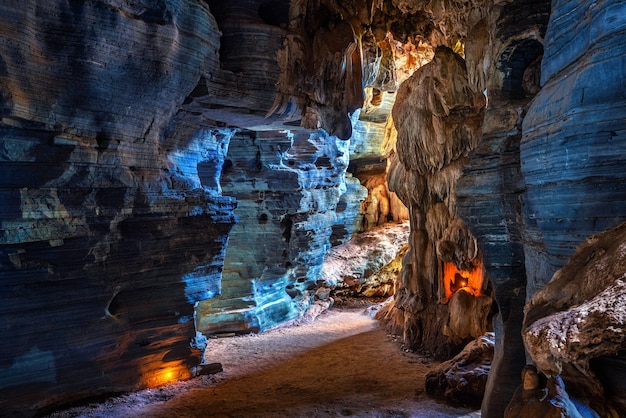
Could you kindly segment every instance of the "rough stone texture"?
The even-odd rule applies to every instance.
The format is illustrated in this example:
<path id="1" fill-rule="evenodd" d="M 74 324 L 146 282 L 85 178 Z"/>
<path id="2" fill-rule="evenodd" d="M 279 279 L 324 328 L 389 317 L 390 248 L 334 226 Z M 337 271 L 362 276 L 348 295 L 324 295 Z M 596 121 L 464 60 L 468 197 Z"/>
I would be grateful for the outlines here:
<path id="1" fill-rule="evenodd" d="M 539 370 L 550 376 L 560 375 L 576 397 L 580 397 L 602 414 L 606 413 L 603 384 L 593 371 L 590 363 L 592 359 L 604 356 L 614 356 L 626 348 L 626 223 L 616 228 L 589 238 L 586 243 L 580 246 L 567 265 L 555 273 L 551 281 L 531 298 L 525 309 L 524 341 L 529 354 Z M 607 381 L 610 390 L 613 381 L 625 379 L 622 371 L 603 370 L 602 375 L 611 377 Z M 626 412 L 621 406 L 616 405 L 620 416 Z"/>
<path id="2" fill-rule="evenodd" d="M 348 158 L 348 143 L 320 132 L 311 134 L 294 134 L 276 131 L 256 132 L 247 131 L 236 135 L 231 142 L 222 179 L 223 192 L 237 199 L 238 207 L 235 212 L 240 220 L 230 234 L 219 296 L 199 303 L 197 310 L 197 329 L 204 334 L 245 333 L 264 330 L 302 315 L 313 301 L 325 255 L 330 247 L 331 234 L 337 243 L 349 237 L 359 226 L 354 218 L 341 218 L 335 211 L 346 190 L 344 179 Z M 352 192 L 344 202 L 343 212 L 356 214 L 365 195 L 364 188 L 351 186 Z"/>
<path id="3" fill-rule="evenodd" d="M 300 314 L 312 302 L 324 252 L 360 229 L 410 215 L 411 235 L 397 298 L 385 314 L 408 341 L 441 355 L 451 355 L 489 319 L 489 297 L 474 298 L 465 292 L 445 296 L 438 276 L 444 260 L 464 269 L 480 265 L 487 275 L 485 294 L 493 288 L 499 311 L 494 319 L 496 351 L 482 416 L 499 418 L 514 386 L 523 358 L 520 341 L 521 303 L 542 287 L 588 235 L 616 226 L 626 218 L 623 162 L 625 122 L 624 51 L 626 5 L 618 0 L 554 0 L 552 12 L 548 1 L 487 1 L 257 0 L 235 1 L 164 0 L 36 1 L 5 1 L 0 8 L 0 272 L 5 289 L 0 302 L 2 336 L 15 343 L 0 350 L 1 387 L 13 404 L 36 400 L 35 408 L 92 394 L 150 385 L 188 375 L 204 339 L 195 333 L 194 324 L 216 333 L 262 329 Z M 593 358 L 590 364 L 616 405 L 626 391 L 620 380 L 624 353 Z M 415 78 L 428 74 L 431 78 L 403 83 L 434 47 L 466 56 L 464 61 L 447 51 Z M 392 97 L 399 96 L 398 145 L 386 113 Z M 488 316 L 475 319 L 449 314 L 458 308 L 476 310 Z M 348 151 L 355 155 L 350 175 L 343 177 Z M 195 302 L 212 298 L 215 310 L 200 303 L 193 318 Z M 486 90 L 489 105 L 482 119 L 482 94 Z M 343 145 L 317 128 L 351 141 Z"/>
<path id="4" fill-rule="evenodd" d="M 578 244 L 592 234 L 614 227 L 626 218 L 626 186 L 623 159 L 626 149 L 626 100 L 624 72 L 624 56 L 626 21 L 626 3 L 617 0 L 593 1 L 563 1 L 554 2 L 546 37 L 541 79 L 542 87 L 523 122 L 523 137 L 520 149 L 522 163 L 521 167 L 527 190 L 524 196 L 524 217 L 526 262 L 529 296 L 546 284 L 556 270 L 564 265 Z"/>
<path id="5" fill-rule="evenodd" d="M 395 260 L 403 250 L 408 240 L 409 230 L 408 221 L 401 224 L 391 224 L 369 230 L 352 236 L 350 240 L 341 245 L 332 248 L 328 253 L 323 263 L 319 280 L 323 282 L 323 286 L 332 289 L 333 295 L 344 296 L 388 297 L 394 295 L 397 278 L 395 274 L 386 274 L 380 271 Z M 394 268 L 390 266 L 391 272 Z"/>
<path id="6" fill-rule="evenodd" d="M 489 333 L 471 342 L 458 354 L 454 358 L 442 363 L 437 370 L 429 372 L 426 376 L 425 388 L 427 393 L 432 397 L 442 399 L 451 404 L 472 406 L 478 408 L 482 401 L 494 351 L 494 333 Z"/>
<path id="7" fill-rule="evenodd" d="M 0 192 L 1 196 L 0 273 L 4 289 L 0 298 L 0 329 L 7 342 L 0 351 L 0 386 L 3 392 L 0 409 L 7 414 L 15 405 L 30 404 L 19 413 L 25 415 L 50 404 L 98 394 L 155 385 L 189 376 L 191 367 L 199 362 L 201 351 L 194 347 L 193 304 L 217 291 L 228 233 L 234 222 L 234 199 L 222 196 L 217 181 L 231 132 L 206 125 L 200 117 L 177 109 L 196 85 L 202 72 L 217 71 L 218 30 L 207 6 L 196 2 L 10 2 L 0 5 Z M 211 165 L 206 173 L 198 167 Z"/>
<path id="8" fill-rule="evenodd" d="M 491 299 L 487 296 L 477 298 L 476 303 L 456 300 L 446 305 L 440 303 L 446 298 L 442 277 L 443 261 L 454 263 L 461 270 L 471 270 L 479 266 L 481 257 L 476 242 L 456 213 L 455 185 L 467 153 L 477 146 L 483 114 L 484 96 L 468 87 L 464 61 L 450 49 L 441 47 L 436 50 L 433 60 L 416 71 L 401 87 L 393 111 L 393 117 L 398 133 L 396 149 L 389 172 L 389 186 L 409 209 L 411 228 L 409 250 L 404 258 L 401 284 L 393 307 L 385 316 L 398 316 L 391 321 L 401 328 L 406 343 L 412 347 L 426 350 L 443 357 L 457 354 L 469 340 L 484 334 Z M 468 317 L 475 316 L 482 329 L 478 330 L 469 322 L 459 321 L 452 318 L 451 310 L 462 306 L 470 310 L 464 311 Z M 482 293 L 487 294 L 486 281 Z"/>
<path id="9" fill-rule="evenodd" d="M 521 138 L 521 126 L 528 104 L 539 88 L 539 72 L 543 48 L 542 44 L 548 22 L 550 1 L 541 0 L 504 2 L 492 8 L 487 18 L 479 22 L 471 31 L 465 47 L 469 81 L 480 91 L 486 91 L 488 99 L 480 144 L 469 156 L 470 160 L 457 184 L 458 211 L 476 238 L 482 250 L 485 269 L 494 289 L 494 295 L 499 311 L 493 323 L 496 336 L 495 354 L 482 411 L 484 417 L 500 417 L 519 382 L 519 375 L 526 362 L 521 334 L 521 326 L 526 295 L 525 255 L 521 237 L 521 196 L 526 188 L 521 174 L 519 146 Z"/>

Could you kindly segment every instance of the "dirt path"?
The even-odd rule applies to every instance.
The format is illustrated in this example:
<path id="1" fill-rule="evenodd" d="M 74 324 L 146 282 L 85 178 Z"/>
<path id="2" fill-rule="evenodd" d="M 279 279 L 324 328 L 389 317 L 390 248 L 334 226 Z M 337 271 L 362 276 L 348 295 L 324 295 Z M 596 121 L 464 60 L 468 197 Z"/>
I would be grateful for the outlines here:
<path id="1" fill-rule="evenodd" d="M 317 318 L 314 322 L 276 329 L 262 334 L 210 340 L 205 356 L 207 361 L 223 363 L 224 372 L 154 389 L 142 391 L 110 400 L 102 404 L 95 404 L 58 413 L 54 417 L 269 417 L 480 417 L 480 412 L 438 404 L 424 394 L 424 375 L 435 366 L 430 360 L 402 350 L 400 344 L 379 327 L 363 308 L 329 310 Z"/>

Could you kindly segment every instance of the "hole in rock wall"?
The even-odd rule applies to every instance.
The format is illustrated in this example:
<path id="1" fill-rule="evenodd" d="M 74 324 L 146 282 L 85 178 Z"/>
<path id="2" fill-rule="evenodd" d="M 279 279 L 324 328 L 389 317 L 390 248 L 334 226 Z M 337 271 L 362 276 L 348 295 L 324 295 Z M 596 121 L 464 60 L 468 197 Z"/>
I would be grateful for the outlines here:
<path id="1" fill-rule="evenodd" d="M 447 303 L 456 292 L 460 291 L 464 291 L 475 296 L 481 296 L 482 292 L 484 273 L 482 261 L 480 261 L 478 265 L 469 271 L 465 270 L 459 270 L 453 262 L 444 262 L 441 271 L 441 277 L 445 294 L 445 298 L 443 303 Z"/>
<path id="2" fill-rule="evenodd" d="M 543 55 L 543 45 L 538 41 L 534 39 L 526 39 L 512 43 L 508 48 L 503 51 L 500 57 L 498 68 L 503 74 L 502 88 L 502 94 L 503 98 L 515 100 L 523 99 L 538 93 L 540 86 L 540 81 L 541 59 Z"/>
<path id="3" fill-rule="evenodd" d="M 262 3 L 259 8 L 258 11 L 259 16 L 264 22 L 273 26 L 287 26 L 289 22 L 289 8 L 290 2 L 285 0 L 276 0 Z"/>

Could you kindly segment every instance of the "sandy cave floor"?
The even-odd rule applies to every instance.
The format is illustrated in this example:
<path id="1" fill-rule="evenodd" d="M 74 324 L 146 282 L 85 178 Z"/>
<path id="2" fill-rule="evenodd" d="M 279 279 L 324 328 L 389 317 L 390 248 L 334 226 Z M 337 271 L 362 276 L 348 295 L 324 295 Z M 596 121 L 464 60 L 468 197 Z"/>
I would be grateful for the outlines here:
<path id="1" fill-rule="evenodd" d="M 91 404 L 53 413 L 50 417 L 58 418 L 77 417 L 328 417 L 480 417 L 480 412 L 437 403 L 424 393 L 424 375 L 438 364 L 426 357 L 403 350 L 397 338 L 385 332 L 372 317 L 375 306 L 335 307 L 325 312 L 314 321 L 278 328 L 264 333 L 210 340 L 205 355 L 206 362 L 221 362 L 225 371 L 209 376 L 203 376 L 153 389 L 149 389 Z"/>

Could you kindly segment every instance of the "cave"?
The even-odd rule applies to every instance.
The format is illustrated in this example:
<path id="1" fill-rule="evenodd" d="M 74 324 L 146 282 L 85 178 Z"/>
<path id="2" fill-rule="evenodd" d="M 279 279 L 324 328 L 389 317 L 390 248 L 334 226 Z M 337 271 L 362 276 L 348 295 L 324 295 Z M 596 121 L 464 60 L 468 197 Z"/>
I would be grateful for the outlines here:
<path id="1" fill-rule="evenodd" d="M 626 3 L 620 0 L 394 1 L 354 0 L 165 0 L 9 1 L 0 4 L 0 284 L 0 329 L 5 343 L 0 350 L 0 416 L 229 416 L 428 416 L 526 417 L 531 416 L 614 417 L 626 415 L 626 303 L 626 74 Z M 223 396 L 212 404 L 192 395 L 213 390 Z M 339 365 L 357 370 L 350 381 Z M 304 343 L 306 332 L 317 337 L 310 347 Z"/>

